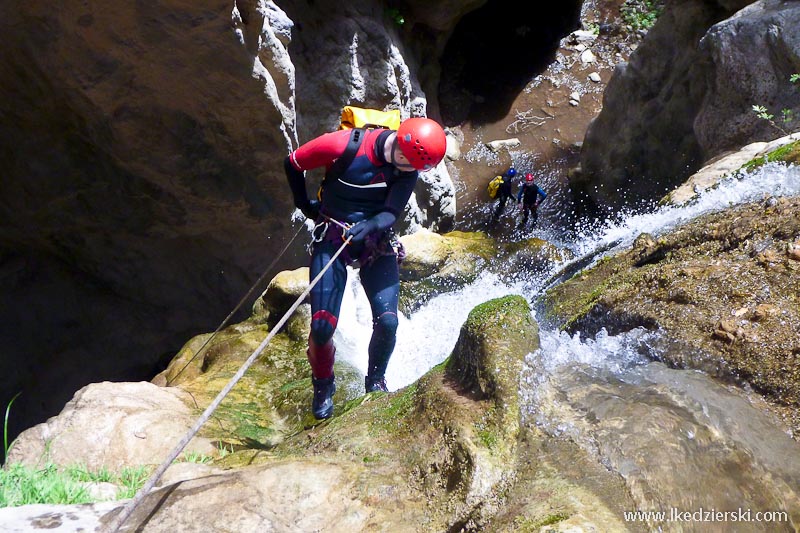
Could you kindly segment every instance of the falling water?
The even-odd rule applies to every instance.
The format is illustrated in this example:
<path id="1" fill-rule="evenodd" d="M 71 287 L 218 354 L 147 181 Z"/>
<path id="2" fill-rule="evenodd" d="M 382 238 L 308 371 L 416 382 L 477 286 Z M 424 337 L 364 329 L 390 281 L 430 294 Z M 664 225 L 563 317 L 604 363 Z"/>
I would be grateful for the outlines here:
<path id="1" fill-rule="evenodd" d="M 750 522 L 732 529 L 697 521 L 677 523 L 651 518 L 645 522 L 655 530 L 702 531 L 793 531 L 800 521 L 800 446 L 769 413 L 756 393 L 720 384 L 699 371 L 674 370 L 652 360 L 658 356 L 658 333 L 637 329 L 614 337 L 601 330 L 593 339 L 542 328 L 540 349 L 529 355 L 522 379 L 523 420 L 555 437 L 569 438 L 608 469 L 621 475 L 641 511 L 690 512 L 705 510 L 750 512 Z M 469 286 L 435 298 L 409 317 L 401 317 L 396 348 L 386 376 L 392 390 L 410 384 L 449 355 L 471 308 L 490 299 L 510 294 L 520 294 L 532 301 L 541 291 L 543 278 L 508 284 L 486 272 Z M 642 231 L 657 235 L 700 215 L 770 196 L 800 196 L 800 168 L 769 163 L 750 173 L 729 178 L 684 207 L 660 207 L 647 213 L 629 214 L 619 222 L 580 232 L 575 243 L 567 243 L 578 261 L 587 257 L 597 258 L 630 245 Z M 371 311 L 352 272 L 337 339 L 339 353 L 364 373 L 366 369 L 366 354 L 371 328 Z M 783 521 L 754 522 L 755 512 L 784 512 Z M 555 265 L 551 275 L 568 265 Z"/>

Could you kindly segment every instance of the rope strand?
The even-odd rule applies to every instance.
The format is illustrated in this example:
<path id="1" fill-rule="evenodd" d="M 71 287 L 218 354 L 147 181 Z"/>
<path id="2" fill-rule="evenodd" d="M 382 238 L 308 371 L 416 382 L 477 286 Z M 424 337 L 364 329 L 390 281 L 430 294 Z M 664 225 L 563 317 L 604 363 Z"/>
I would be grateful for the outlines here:
<path id="1" fill-rule="evenodd" d="M 170 386 L 182 373 L 203 351 L 211 342 L 222 329 L 226 326 L 228 322 L 240 308 L 247 299 L 251 296 L 253 292 L 263 281 L 278 261 L 283 255 L 291 244 L 297 237 L 303 229 L 305 225 L 303 223 L 294 235 L 287 243 L 282 250 L 251 287 L 245 295 L 243 296 L 235 307 L 197 351 L 173 377 L 167 380 L 166 386 Z"/>
<path id="2" fill-rule="evenodd" d="M 105 531 L 109 533 L 117 533 L 119 529 L 143 500 L 146 495 L 151 491 L 164 473 L 219 405 L 222 401 L 243 376 L 256 359 L 303 301 L 313 288 L 350 242 L 353 237 L 348 237 L 329 261 L 274 327 L 263 341 L 248 358 L 239 370 L 197 420 L 189 431 L 150 477 L 143 487 L 139 490 L 131 501 L 127 503 L 118 516 L 114 518 Z"/>

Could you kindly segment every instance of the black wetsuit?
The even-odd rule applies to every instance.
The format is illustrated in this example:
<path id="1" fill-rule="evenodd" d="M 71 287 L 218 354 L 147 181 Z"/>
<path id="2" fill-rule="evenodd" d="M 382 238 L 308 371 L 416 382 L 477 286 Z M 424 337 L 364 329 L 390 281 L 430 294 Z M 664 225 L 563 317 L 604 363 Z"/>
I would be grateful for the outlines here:
<path id="1" fill-rule="evenodd" d="M 361 282 L 370 303 L 373 317 L 373 333 L 369 346 L 368 378 L 382 379 L 395 345 L 399 288 L 399 273 L 396 240 L 390 226 L 402 212 L 412 193 L 418 176 L 418 172 L 400 172 L 384 159 L 384 145 L 391 130 L 366 130 L 364 138 L 351 164 L 340 176 L 328 176 L 323 183 L 321 195 L 321 213 L 310 265 L 310 279 L 314 279 L 343 243 L 343 229 L 328 218 L 347 224 L 370 221 L 377 227 L 361 244 L 348 246 L 311 291 L 312 322 L 308 356 L 314 378 L 327 378 L 333 375 L 334 350 L 330 341 L 336 328 L 347 277 L 346 268 L 348 264 L 359 264 Z M 301 146 L 287 157 L 286 172 L 297 203 L 298 194 L 305 195 L 303 171 L 324 166 L 328 171 L 345 150 L 350 133 L 347 129 L 321 136 Z"/>

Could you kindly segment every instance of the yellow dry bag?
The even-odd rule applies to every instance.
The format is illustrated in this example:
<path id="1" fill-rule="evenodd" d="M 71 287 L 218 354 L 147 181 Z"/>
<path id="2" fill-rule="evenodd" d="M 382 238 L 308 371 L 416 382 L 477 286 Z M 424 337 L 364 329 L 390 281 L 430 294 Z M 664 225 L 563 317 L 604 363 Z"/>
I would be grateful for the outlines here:
<path id="1" fill-rule="evenodd" d="M 400 110 L 395 110 L 383 111 L 352 106 L 345 106 L 342 111 L 340 129 L 367 128 L 383 128 L 397 130 L 400 125 Z"/>

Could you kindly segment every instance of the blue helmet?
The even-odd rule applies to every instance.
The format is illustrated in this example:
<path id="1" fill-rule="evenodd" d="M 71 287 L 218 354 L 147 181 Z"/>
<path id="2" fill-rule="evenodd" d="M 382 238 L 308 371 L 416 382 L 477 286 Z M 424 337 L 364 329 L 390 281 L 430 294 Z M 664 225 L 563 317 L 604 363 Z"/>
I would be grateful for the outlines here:
<path id="1" fill-rule="evenodd" d="M 507 170 L 506 174 L 507 176 L 512 178 L 516 175 L 516 171 L 514 167 L 511 167 Z"/>

